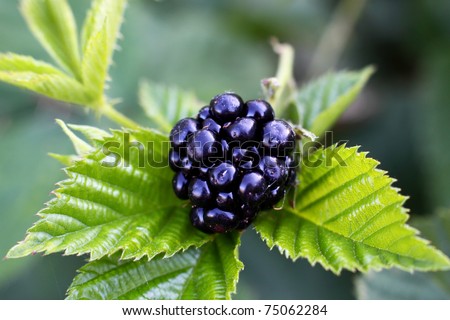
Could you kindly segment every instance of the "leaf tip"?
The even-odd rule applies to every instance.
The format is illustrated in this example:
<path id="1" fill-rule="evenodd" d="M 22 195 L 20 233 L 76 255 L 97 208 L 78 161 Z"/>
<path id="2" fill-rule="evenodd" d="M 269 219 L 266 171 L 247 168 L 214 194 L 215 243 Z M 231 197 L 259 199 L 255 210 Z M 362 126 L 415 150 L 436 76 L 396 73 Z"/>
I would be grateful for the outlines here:
<path id="1" fill-rule="evenodd" d="M 92 151 L 93 147 L 73 133 L 73 131 L 67 126 L 65 122 L 59 119 L 55 119 L 55 121 L 62 129 L 64 133 L 68 136 L 72 143 L 78 155 L 83 155 L 88 153 Z"/>

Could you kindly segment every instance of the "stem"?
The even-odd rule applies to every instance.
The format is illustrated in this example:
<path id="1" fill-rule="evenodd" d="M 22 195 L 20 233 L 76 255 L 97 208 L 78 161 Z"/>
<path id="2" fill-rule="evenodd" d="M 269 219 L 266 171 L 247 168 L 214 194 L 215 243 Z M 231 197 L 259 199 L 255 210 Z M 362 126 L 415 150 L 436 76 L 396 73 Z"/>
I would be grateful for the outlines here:
<path id="1" fill-rule="evenodd" d="M 320 40 L 315 52 L 309 71 L 309 75 L 313 77 L 322 73 L 335 66 L 348 42 L 350 38 L 356 23 L 366 3 L 366 0 L 341 0 L 334 12 L 330 22 L 327 26 Z"/>
<path id="2" fill-rule="evenodd" d="M 291 80 L 293 79 L 294 57 L 294 50 L 292 46 L 288 44 L 283 44 L 273 41 L 272 45 L 273 45 L 274 50 L 280 57 L 276 77 L 280 82 L 281 88 L 285 87 L 290 84 Z"/>
<path id="3" fill-rule="evenodd" d="M 135 122 L 124 115 L 118 111 L 109 103 L 104 100 L 100 109 L 101 114 L 105 116 L 111 120 L 124 127 L 127 128 L 136 130 L 140 128 L 140 125 Z"/>
<path id="4" fill-rule="evenodd" d="M 293 92 L 293 87 L 295 86 L 293 77 L 294 59 L 294 50 L 292 46 L 288 44 L 284 44 L 280 43 L 276 40 L 272 40 L 272 45 L 274 50 L 279 56 L 279 61 L 276 76 L 276 78 L 266 79 L 267 83 L 263 84 L 273 91 L 273 94 L 269 97 L 269 102 L 277 112 L 281 114 L 287 106 L 290 101 L 291 96 Z"/>

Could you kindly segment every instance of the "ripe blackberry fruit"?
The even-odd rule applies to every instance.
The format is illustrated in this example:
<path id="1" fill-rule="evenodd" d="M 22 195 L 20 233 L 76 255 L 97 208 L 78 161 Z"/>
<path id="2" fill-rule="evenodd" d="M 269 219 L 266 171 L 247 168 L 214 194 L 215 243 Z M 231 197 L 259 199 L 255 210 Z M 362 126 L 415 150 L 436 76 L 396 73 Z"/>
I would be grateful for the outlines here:
<path id="1" fill-rule="evenodd" d="M 275 119 L 275 113 L 270 104 L 263 100 L 251 100 L 244 102 L 240 96 L 234 93 L 228 92 L 215 96 L 208 105 L 200 109 L 196 118 L 183 118 L 175 125 L 170 134 L 171 148 L 169 155 L 169 164 L 172 170 L 176 172 L 173 181 L 174 193 L 181 199 L 190 200 L 192 207 L 190 219 L 193 226 L 206 233 L 222 233 L 234 230 L 244 230 L 253 222 L 260 210 L 271 209 L 284 198 L 288 188 L 295 183 L 295 164 L 292 154 L 295 147 L 295 134 L 291 126 L 285 121 Z"/>

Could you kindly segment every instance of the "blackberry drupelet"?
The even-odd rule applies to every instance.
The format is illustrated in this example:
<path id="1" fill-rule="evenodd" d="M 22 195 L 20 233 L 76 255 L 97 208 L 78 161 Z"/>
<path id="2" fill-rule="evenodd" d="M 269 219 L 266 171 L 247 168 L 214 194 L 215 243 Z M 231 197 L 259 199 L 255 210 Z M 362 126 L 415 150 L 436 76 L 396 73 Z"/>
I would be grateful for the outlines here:
<path id="1" fill-rule="evenodd" d="M 275 113 L 270 104 L 263 100 L 251 100 L 244 102 L 240 96 L 234 93 L 227 92 L 214 97 L 208 106 L 201 108 L 196 118 L 183 118 L 175 125 L 170 134 L 171 148 L 169 155 L 169 164 L 171 169 L 176 172 L 173 181 L 173 189 L 178 198 L 185 200 L 189 199 L 192 206 L 190 219 L 193 226 L 206 233 L 222 233 L 234 230 L 242 230 L 251 225 L 260 210 L 270 209 L 285 197 L 287 189 L 295 183 L 295 162 L 292 155 L 295 148 L 295 134 L 291 126 L 285 121 L 275 119 Z"/>

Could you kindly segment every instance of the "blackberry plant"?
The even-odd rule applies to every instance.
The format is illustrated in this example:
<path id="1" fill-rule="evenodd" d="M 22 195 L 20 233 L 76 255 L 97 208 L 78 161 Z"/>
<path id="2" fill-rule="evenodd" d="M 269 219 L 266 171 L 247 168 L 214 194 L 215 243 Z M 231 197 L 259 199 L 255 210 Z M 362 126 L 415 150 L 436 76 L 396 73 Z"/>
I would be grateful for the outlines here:
<path id="1" fill-rule="evenodd" d="M 417 235 L 418 231 L 406 225 L 407 211 L 403 206 L 405 199 L 392 185 L 394 181 L 378 168 L 379 163 L 354 147 L 338 145 L 323 148 L 317 142 L 358 95 L 373 72 L 371 67 L 358 71 L 330 73 L 298 89 L 292 76 L 294 52 L 288 44 L 273 43 L 280 59 L 276 76 L 262 80 L 263 99 L 244 101 L 233 92 L 217 95 L 206 108 L 192 93 L 143 81 L 140 91 L 141 102 L 148 119 L 139 124 L 117 111 L 105 91 L 108 72 L 127 0 L 93 0 L 79 36 L 72 12 L 66 0 L 21 0 L 22 11 L 32 32 L 55 61 L 55 65 L 36 60 L 31 57 L 10 53 L 0 54 L 0 80 L 38 93 L 51 98 L 82 106 L 117 123 L 120 128 L 107 130 L 84 125 L 70 125 L 57 121 L 74 145 L 75 155 L 51 155 L 64 164 L 67 177 L 54 192 L 55 197 L 38 213 L 40 218 L 28 231 L 26 237 L 6 254 L 9 259 L 40 253 L 57 253 L 86 255 L 89 261 L 79 271 L 68 291 L 68 299 L 227 299 L 235 292 L 239 274 L 243 266 L 238 257 L 240 236 L 251 224 L 269 248 L 277 247 L 289 259 L 305 258 L 337 274 L 343 269 L 355 271 L 396 267 L 405 270 L 435 271 L 449 269 L 450 263 L 446 256 Z M 293 153 L 297 135 L 300 139 L 297 152 Z"/>

